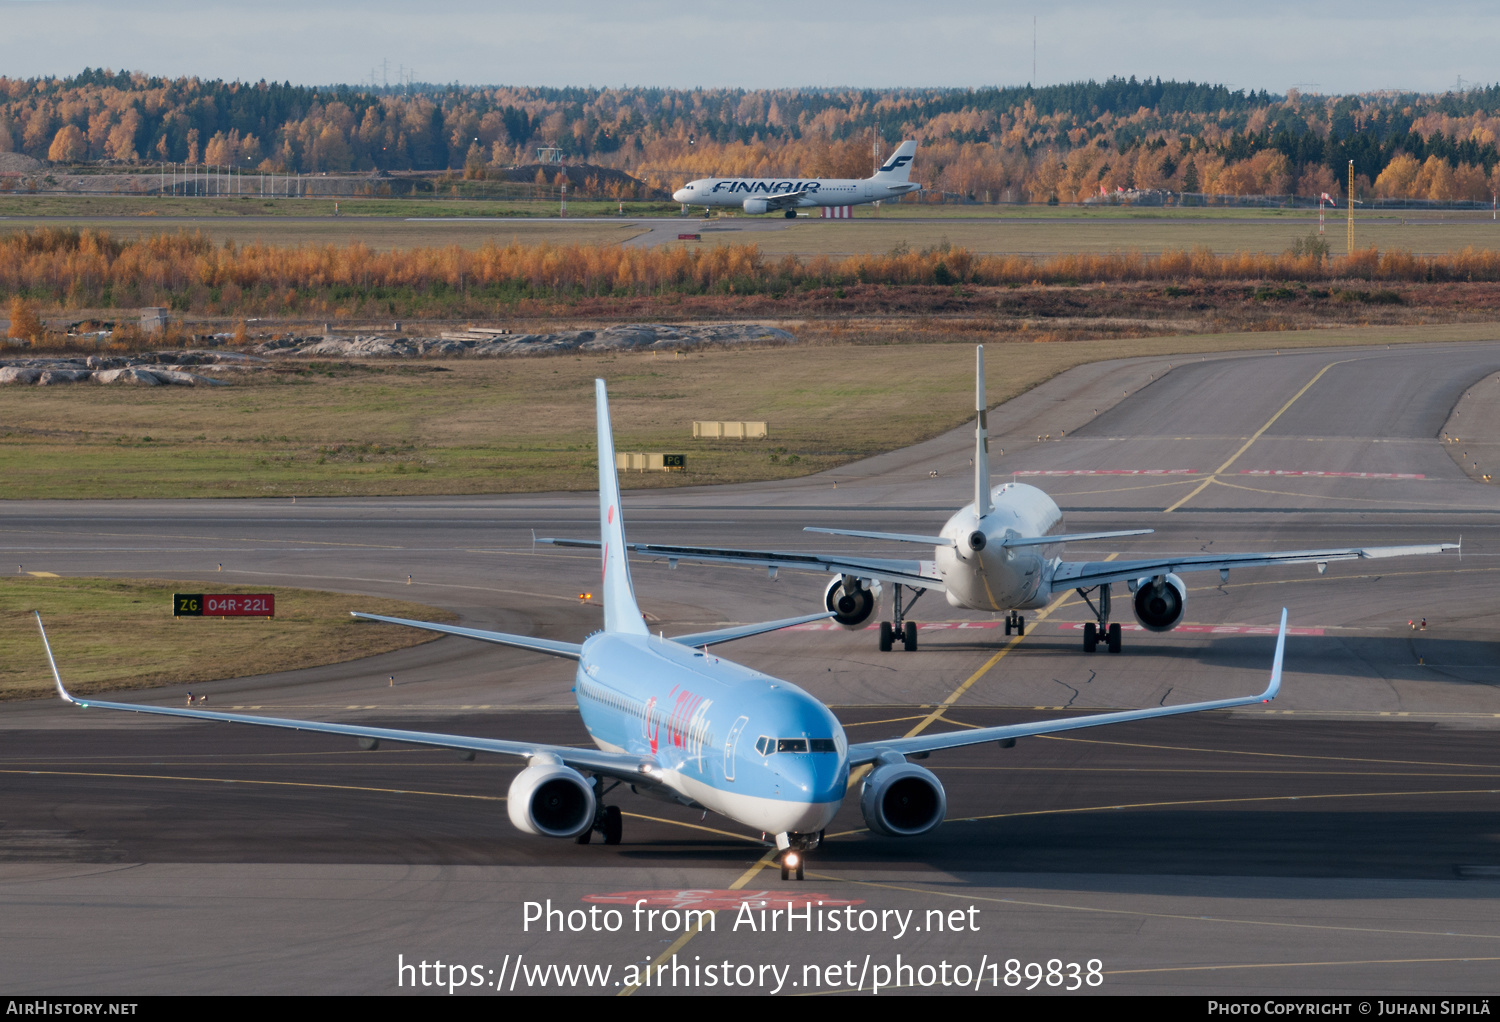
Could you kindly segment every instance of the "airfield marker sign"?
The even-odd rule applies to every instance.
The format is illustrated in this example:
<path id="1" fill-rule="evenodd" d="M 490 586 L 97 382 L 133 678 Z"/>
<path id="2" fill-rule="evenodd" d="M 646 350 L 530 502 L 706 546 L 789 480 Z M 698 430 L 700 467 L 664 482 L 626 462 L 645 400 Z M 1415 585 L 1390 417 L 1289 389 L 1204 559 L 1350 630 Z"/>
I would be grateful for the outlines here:
<path id="1" fill-rule="evenodd" d="M 275 599 L 273 594 L 173 594 L 174 617 L 191 616 L 241 617 L 274 617 Z"/>

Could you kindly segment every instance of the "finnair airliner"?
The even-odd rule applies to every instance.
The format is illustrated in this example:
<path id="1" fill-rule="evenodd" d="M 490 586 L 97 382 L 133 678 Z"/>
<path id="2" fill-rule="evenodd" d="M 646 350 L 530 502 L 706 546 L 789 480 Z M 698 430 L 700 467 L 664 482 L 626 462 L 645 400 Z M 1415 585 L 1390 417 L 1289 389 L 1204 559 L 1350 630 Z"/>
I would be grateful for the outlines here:
<path id="1" fill-rule="evenodd" d="M 915 140 L 906 140 L 891 157 L 867 179 L 772 179 L 710 178 L 693 180 L 674 192 L 673 199 L 687 206 L 720 207 L 739 206 L 749 215 L 782 212 L 786 218 L 795 218 L 797 208 L 853 205 L 894 199 L 904 194 L 921 190 L 921 184 L 909 181 L 910 165 L 918 148 Z"/>
<path id="2" fill-rule="evenodd" d="M 832 612 L 667 638 L 650 634 L 636 602 L 629 569 L 605 387 L 598 379 L 596 392 L 604 630 L 575 643 L 368 614 L 353 615 L 557 656 L 578 662 L 572 692 L 595 749 L 540 743 L 98 700 L 71 695 L 65 687 L 43 627 L 42 637 L 60 698 L 81 709 L 102 709 L 282 728 L 352 737 L 369 749 L 384 741 L 516 757 L 527 763 L 508 787 L 508 815 L 523 833 L 588 843 L 596 832 L 607 845 L 622 841 L 619 806 L 603 804 L 606 793 L 622 782 L 639 794 L 714 812 L 774 838 L 783 878 L 802 879 L 805 853 L 817 847 L 861 767 L 860 807 L 869 829 L 889 837 L 924 835 L 944 822 L 946 794 L 937 774 L 906 760 L 944 749 L 989 743 L 1009 746 L 1022 737 L 1269 701 L 1279 692 L 1288 617 L 1283 609 L 1268 687 L 1258 695 L 851 744 L 828 706 L 795 685 L 711 654 L 714 644 L 830 617 Z"/>
<path id="3" fill-rule="evenodd" d="M 1454 543 L 1374 547 L 1345 547 L 1288 551 L 1170 555 L 1118 561 L 1066 561 L 1060 557 L 1064 544 L 1150 534 L 1152 529 L 1067 533 L 1060 507 L 1042 489 L 1013 482 L 991 487 L 983 345 L 977 351 L 974 500 L 951 515 L 936 535 L 809 527 L 806 531 L 933 547 L 933 559 L 907 560 L 836 554 L 693 547 L 667 544 L 631 544 L 632 553 L 666 560 L 674 568 L 679 561 L 734 564 L 834 572 L 822 598 L 837 623 L 849 630 L 866 628 L 880 610 L 883 583 L 893 588 L 892 617 L 879 623 L 879 649 L 889 652 L 897 641 L 909 652 L 917 649 L 917 626 L 904 615 L 928 589 L 943 592 L 950 607 L 1006 613 L 1005 634 L 1025 634 L 1024 610 L 1038 608 L 1073 589 L 1096 618 L 1083 626 L 1083 649 L 1092 654 L 1101 643 L 1113 654 L 1122 650 L 1121 624 L 1111 621 L 1113 585 L 1124 583 L 1136 621 L 1148 632 L 1166 632 L 1183 623 L 1188 590 L 1179 573 L 1216 570 L 1225 582 L 1232 568 L 1311 563 L 1321 575 L 1329 561 L 1435 554 L 1460 548 Z M 598 546 L 594 540 L 547 538 L 537 542 L 566 546 Z M 904 602 L 903 588 L 912 593 Z"/>

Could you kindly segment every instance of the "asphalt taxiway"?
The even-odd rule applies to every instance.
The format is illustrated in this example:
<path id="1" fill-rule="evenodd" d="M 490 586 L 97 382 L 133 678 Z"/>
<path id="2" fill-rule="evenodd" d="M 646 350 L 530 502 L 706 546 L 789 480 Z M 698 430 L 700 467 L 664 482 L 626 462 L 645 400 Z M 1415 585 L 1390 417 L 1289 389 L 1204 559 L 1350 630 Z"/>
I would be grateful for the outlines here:
<path id="1" fill-rule="evenodd" d="M 976 909 L 979 929 L 777 934 L 730 929 L 731 911 L 713 933 L 542 933 L 522 926 L 525 901 L 584 908 L 635 891 L 684 905 L 689 892 L 782 890 L 758 836 L 721 819 L 624 794 L 625 843 L 609 848 L 527 838 L 509 827 L 502 801 L 515 764 L 399 749 L 364 752 L 322 737 L 76 711 L 52 701 L 0 705 L 0 909 L 7 921 L 0 987 L 29 992 L 398 991 L 397 956 L 510 969 L 512 962 L 613 964 L 615 983 L 626 966 L 660 958 L 794 966 L 879 965 L 1099 960 L 1102 990 L 1170 992 L 1488 992 L 1500 948 L 1492 905 L 1500 889 L 1500 696 L 1495 690 L 1497 490 L 1463 471 L 1441 438 L 1476 388 L 1500 371 L 1500 343 L 1129 360 L 1074 369 L 991 413 L 993 473 L 1047 488 L 1079 529 L 1153 527 L 1156 534 L 1068 551 L 1073 556 L 1463 541 L 1463 554 L 1404 559 L 1190 577 L 1186 627 L 1164 635 L 1127 630 L 1124 653 L 1082 653 L 1076 597 L 1031 614 L 1024 639 L 927 595 L 911 615 L 924 624 L 919 652 L 879 654 L 872 633 L 809 628 L 743 641 L 720 652 L 791 680 L 829 702 L 856 737 L 1250 693 L 1265 684 L 1274 618 L 1287 605 L 1293 626 L 1282 696 L 1271 705 L 933 756 L 950 798 L 949 822 L 927 838 L 903 842 L 869 836 L 852 797 L 812 862 L 803 891 L 881 911 Z M 10 504 L 0 507 L 0 553 L 49 571 L 303 586 L 419 599 L 457 611 L 466 624 L 575 640 L 598 625 L 598 609 L 578 601 L 598 569 L 592 554 L 530 545 L 531 533 L 589 536 L 597 527 L 592 493 L 493 498 Z M 566 662 L 445 639 L 364 662 L 193 687 L 218 708 L 581 743 Z M 631 539 L 792 549 L 889 547 L 800 532 L 804 525 L 929 532 L 970 497 L 971 427 L 933 441 L 794 482 L 625 494 Z M 639 563 L 634 583 L 654 626 L 670 633 L 810 611 L 825 580 L 801 574 Z M 972 355 L 955 347 L 955 386 L 968 386 Z M 818 989 L 853 987 L 859 977 L 823 971 Z M 128 697 L 179 703 L 180 689 Z"/>

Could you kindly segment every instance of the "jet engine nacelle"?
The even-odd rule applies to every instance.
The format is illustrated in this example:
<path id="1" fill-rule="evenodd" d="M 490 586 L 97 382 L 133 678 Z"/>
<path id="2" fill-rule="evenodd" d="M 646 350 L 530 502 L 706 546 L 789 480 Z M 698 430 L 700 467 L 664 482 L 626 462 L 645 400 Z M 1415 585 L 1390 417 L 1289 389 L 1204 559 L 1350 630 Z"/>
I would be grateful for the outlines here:
<path id="1" fill-rule="evenodd" d="M 946 814 L 946 794 L 937 776 L 927 769 L 903 761 L 877 765 L 863 783 L 860 804 L 864 819 L 871 830 L 883 835 L 896 837 L 917 836 L 932 830 L 942 823 Z"/>
<path id="2" fill-rule="evenodd" d="M 824 602 L 826 609 L 834 613 L 833 620 L 844 628 L 852 630 L 862 627 L 873 617 L 879 606 L 881 591 L 880 582 L 871 582 L 867 589 L 863 580 L 855 580 L 856 588 L 851 592 L 845 592 L 843 575 L 836 575 L 825 591 Z"/>
<path id="3" fill-rule="evenodd" d="M 534 762 L 513 779 L 508 792 L 508 814 L 515 828 L 529 834 L 561 838 L 576 838 L 594 825 L 596 813 L 596 804 L 592 787 L 580 773 L 558 762 L 538 763 Z"/>
<path id="4" fill-rule="evenodd" d="M 763 198 L 748 198 L 743 201 L 743 209 L 748 214 L 763 214 L 767 212 L 769 208 L 769 204 L 767 200 Z"/>
<path id="5" fill-rule="evenodd" d="M 1136 618 L 1145 629 L 1163 633 L 1174 628 L 1181 622 L 1185 612 L 1186 586 L 1176 574 L 1167 574 L 1162 584 L 1158 585 L 1153 577 L 1136 580 L 1131 587 L 1134 593 L 1132 603 Z"/>

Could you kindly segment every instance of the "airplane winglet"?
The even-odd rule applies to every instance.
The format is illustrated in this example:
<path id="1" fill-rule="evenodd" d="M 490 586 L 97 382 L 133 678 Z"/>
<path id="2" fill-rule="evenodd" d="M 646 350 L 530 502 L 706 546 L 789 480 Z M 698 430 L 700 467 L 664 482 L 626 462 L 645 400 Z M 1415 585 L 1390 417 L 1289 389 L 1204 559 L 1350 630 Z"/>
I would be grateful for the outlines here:
<path id="1" fill-rule="evenodd" d="M 43 642 L 59 696 L 67 703 L 79 705 L 84 705 L 74 698 L 66 689 L 60 676 L 39 611 L 34 611 Z"/>
<path id="2" fill-rule="evenodd" d="M 1270 702 L 1279 694 L 1282 672 L 1285 643 L 1287 635 L 1287 628 L 1288 614 L 1287 609 L 1283 608 L 1270 679 L 1267 688 L 1261 697 L 1262 702 Z"/>

